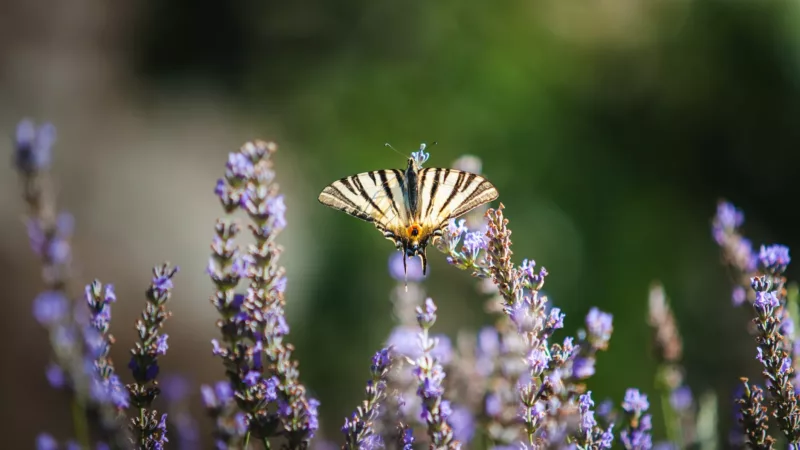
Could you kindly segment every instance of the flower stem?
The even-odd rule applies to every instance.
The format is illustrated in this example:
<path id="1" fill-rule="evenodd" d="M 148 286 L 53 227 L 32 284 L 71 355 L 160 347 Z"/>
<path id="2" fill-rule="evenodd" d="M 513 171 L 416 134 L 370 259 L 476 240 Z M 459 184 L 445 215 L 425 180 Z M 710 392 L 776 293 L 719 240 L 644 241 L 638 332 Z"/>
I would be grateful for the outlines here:
<path id="1" fill-rule="evenodd" d="M 72 401 L 72 408 L 73 420 L 75 436 L 82 448 L 89 448 L 89 441 L 88 424 L 86 418 L 85 406 L 79 398 L 75 397 Z"/>
<path id="2" fill-rule="evenodd" d="M 669 440 L 674 443 L 679 444 L 679 448 L 683 448 L 683 437 L 679 418 L 671 406 L 668 392 L 664 390 L 661 394 L 661 399 L 662 409 L 666 429 L 666 433 Z"/>
<path id="3" fill-rule="evenodd" d="M 140 406 L 139 409 L 139 435 L 140 445 L 144 446 L 145 444 L 144 427 L 144 408 Z"/>
<path id="4" fill-rule="evenodd" d="M 249 443 L 251 432 L 248 430 L 245 436 L 243 446 L 243 450 L 248 450 L 249 447 Z"/>
<path id="5" fill-rule="evenodd" d="M 269 440 L 267 437 L 264 437 L 263 439 L 263 443 L 266 450 L 270 450 L 271 448 Z"/>

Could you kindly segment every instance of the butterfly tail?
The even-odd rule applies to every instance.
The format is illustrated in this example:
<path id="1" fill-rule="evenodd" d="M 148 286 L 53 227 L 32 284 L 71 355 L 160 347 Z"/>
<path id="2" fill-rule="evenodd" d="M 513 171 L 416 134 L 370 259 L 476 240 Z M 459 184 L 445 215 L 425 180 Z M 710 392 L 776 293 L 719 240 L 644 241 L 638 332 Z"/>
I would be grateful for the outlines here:
<path id="1" fill-rule="evenodd" d="M 426 275 L 427 267 L 427 259 L 426 254 L 424 248 L 423 251 L 419 253 L 420 261 L 421 259 L 422 272 L 423 276 Z"/>

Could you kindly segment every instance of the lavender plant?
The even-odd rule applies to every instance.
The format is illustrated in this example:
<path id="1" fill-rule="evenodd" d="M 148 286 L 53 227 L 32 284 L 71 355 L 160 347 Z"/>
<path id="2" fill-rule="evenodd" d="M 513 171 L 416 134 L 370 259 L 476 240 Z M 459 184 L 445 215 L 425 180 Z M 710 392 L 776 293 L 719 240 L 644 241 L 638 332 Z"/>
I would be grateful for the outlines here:
<path id="1" fill-rule="evenodd" d="M 491 323 L 477 330 L 463 330 L 454 338 L 432 332 L 441 312 L 423 289 L 425 278 L 417 260 L 410 261 L 406 272 L 402 255 L 392 254 L 387 272 L 397 282 L 391 294 L 396 325 L 373 358 L 363 400 L 344 421 L 340 448 L 351 450 L 390 448 L 607 449 L 617 446 L 628 449 L 716 447 L 715 438 L 707 438 L 716 425 L 716 401 L 694 400 L 682 363 L 683 339 L 662 285 L 654 284 L 650 290 L 648 323 L 652 327 L 654 355 L 658 365 L 655 387 L 660 390 L 668 441 L 653 444 L 653 420 L 646 392 L 628 388 L 617 412 L 609 400 L 595 406 L 590 385 L 615 328 L 612 314 L 592 307 L 575 336 L 559 336 L 567 318 L 543 291 L 549 272 L 530 258 L 514 263 L 510 225 L 502 204 L 496 209 L 480 209 L 461 219 L 450 221 L 436 245 L 451 266 L 467 271 L 475 278 L 474 288 L 484 297 Z M 129 449 L 198 448 L 198 428 L 188 408 L 174 406 L 187 396 L 187 383 L 160 376 L 159 360 L 169 350 L 163 328 L 177 268 L 165 264 L 154 268 L 128 366 L 131 374 L 119 374 L 109 355 L 115 339 L 111 333 L 111 306 L 118 300 L 112 285 L 95 280 L 84 288 L 84 302 L 73 302 L 70 237 L 74 225 L 70 215 L 58 212 L 48 173 L 55 134 L 52 126 L 37 127 L 25 120 L 17 128 L 14 157 L 28 211 L 28 233 L 32 249 L 41 260 L 44 289 L 34 302 L 34 316 L 49 332 L 53 359 L 44 372 L 53 387 L 73 392 L 74 439 L 62 442 L 44 432 L 36 439 L 36 449 Z M 224 380 L 200 387 L 200 397 L 213 426 L 207 433 L 218 449 L 248 449 L 255 445 L 291 449 L 328 448 L 331 444 L 313 440 L 319 425 L 318 403 L 301 383 L 285 313 L 287 280 L 276 239 L 287 224 L 272 157 L 278 147 L 272 142 L 251 141 L 229 154 L 224 175 L 214 188 L 225 215 L 216 221 L 207 272 L 214 286 L 211 302 L 218 314 L 219 337 L 212 341 L 212 355 L 223 360 Z M 724 262 L 734 273 L 733 302 L 752 306 L 755 355 L 764 376 L 764 389 L 744 378 L 736 403 L 742 436 L 750 448 L 771 449 L 779 442 L 769 434 L 772 420 L 790 448 L 800 448 L 800 411 L 798 407 L 794 299 L 784 273 L 790 261 L 788 248 L 778 245 L 761 246 L 757 253 L 741 232 L 743 213 L 722 201 L 712 222 L 712 236 L 721 247 Z M 467 155 L 453 164 L 464 171 L 481 172 L 481 160 Z M 235 214 L 245 214 L 251 242 L 239 244 L 244 227 Z M 167 398 L 169 415 L 156 411 L 161 393 Z M 102 441 L 92 445 L 90 439 L 96 432 Z"/>
<path id="2" fill-rule="evenodd" d="M 289 329 L 284 313 L 286 280 L 283 268 L 277 265 L 281 249 L 275 242 L 276 235 L 286 226 L 284 203 L 274 179 L 271 156 L 278 148 L 273 142 L 253 141 L 243 145 L 238 153 L 230 153 L 224 180 L 219 179 L 215 192 L 227 214 L 242 208 L 253 222 L 249 226 L 255 241 L 243 255 L 234 240 L 240 229 L 237 220 L 218 219 L 208 272 L 217 288 L 211 302 L 223 317 L 216 323 L 222 332 L 224 344 L 213 340 L 214 354 L 222 358 L 238 405 L 244 413 L 248 428 L 243 445 L 247 447 L 251 434 L 263 441 L 265 447 L 270 448 L 269 438 L 283 435 L 289 448 L 305 448 L 318 427 L 317 409 L 319 404 L 316 399 L 307 398 L 305 388 L 299 381 L 298 363 L 290 358 L 294 347 L 284 341 Z M 237 294 L 235 290 L 241 278 L 250 279 L 246 295 Z M 270 404 L 277 404 L 274 411 L 269 409 Z"/>
<path id="3" fill-rule="evenodd" d="M 390 348 L 384 348 L 375 354 L 372 360 L 371 371 L 372 378 L 367 382 L 366 393 L 367 398 L 356 410 L 350 419 L 346 419 L 342 429 L 345 436 L 345 443 L 342 447 L 342 450 L 374 449 L 383 447 L 382 437 L 375 431 L 374 423 L 379 414 L 381 403 L 386 396 L 387 376 L 391 368 L 391 361 Z"/>
<path id="4" fill-rule="evenodd" d="M 139 340 L 131 351 L 132 355 L 128 366 L 132 372 L 135 382 L 127 385 L 132 404 L 138 409 L 138 415 L 131 419 L 130 428 L 135 438 L 137 448 L 144 450 L 162 448 L 167 441 L 166 414 L 159 416 L 157 411 L 152 408 L 152 403 L 161 391 L 156 379 L 159 372 L 158 357 L 166 354 L 168 347 L 167 343 L 168 335 L 159 333 L 165 321 L 172 314 L 166 310 L 166 304 L 170 298 L 173 286 L 172 278 L 180 269 L 170 267 L 167 263 L 154 267 L 152 283 L 146 293 L 147 302 L 141 318 L 137 320 L 135 327 L 138 333 Z"/>

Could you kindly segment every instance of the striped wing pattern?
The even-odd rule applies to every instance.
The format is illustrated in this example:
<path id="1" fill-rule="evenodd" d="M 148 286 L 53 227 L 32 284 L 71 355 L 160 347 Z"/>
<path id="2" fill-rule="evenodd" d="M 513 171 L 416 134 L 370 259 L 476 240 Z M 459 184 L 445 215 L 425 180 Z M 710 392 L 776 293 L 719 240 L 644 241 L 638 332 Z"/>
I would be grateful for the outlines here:
<path id="1" fill-rule="evenodd" d="M 438 229 L 450 219 L 460 216 L 481 205 L 497 199 L 499 195 L 495 187 L 485 178 L 473 173 L 453 169 L 435 168 L 428 168 L 420 170 L 420 221 L 432 229 Z"/>
<path id="2" fill-rule="evenodd" d="M 409 220 L 404 195 L 405 190 L 403 173 L 398 170 L 380 170 L 356 174 L 336 181 L 324 188 L 318 198 L 321 203 L 344 212 L 360 219 L 373 223 L 381 230 L 392 230 L 404 227 Z"/>

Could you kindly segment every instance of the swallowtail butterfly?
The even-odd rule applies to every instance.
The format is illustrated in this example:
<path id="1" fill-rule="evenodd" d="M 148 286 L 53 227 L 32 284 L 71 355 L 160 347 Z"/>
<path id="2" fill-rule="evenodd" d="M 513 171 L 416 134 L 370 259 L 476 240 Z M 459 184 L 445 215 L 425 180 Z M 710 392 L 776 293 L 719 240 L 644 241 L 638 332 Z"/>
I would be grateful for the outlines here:
<path id="1" fill-rule="evenodd" d="M 449 221 L 499 197 L 497 190 L 488 180 L 478 174 L 445 168 L 421 168 L 429 157 L 424 142 L 418 152 L 413 152 L 404 171 L 395 169 L 364 172 L 337 180 L 323 189 L 318 198 L 321 203 L 373 224 L 389 240 L 393 241 L 397 249 L 404 252 L 404 270 L 407 257 L 420 256 L 423 273 L 427 270 L 426 246 L 441 236 Z"/>

